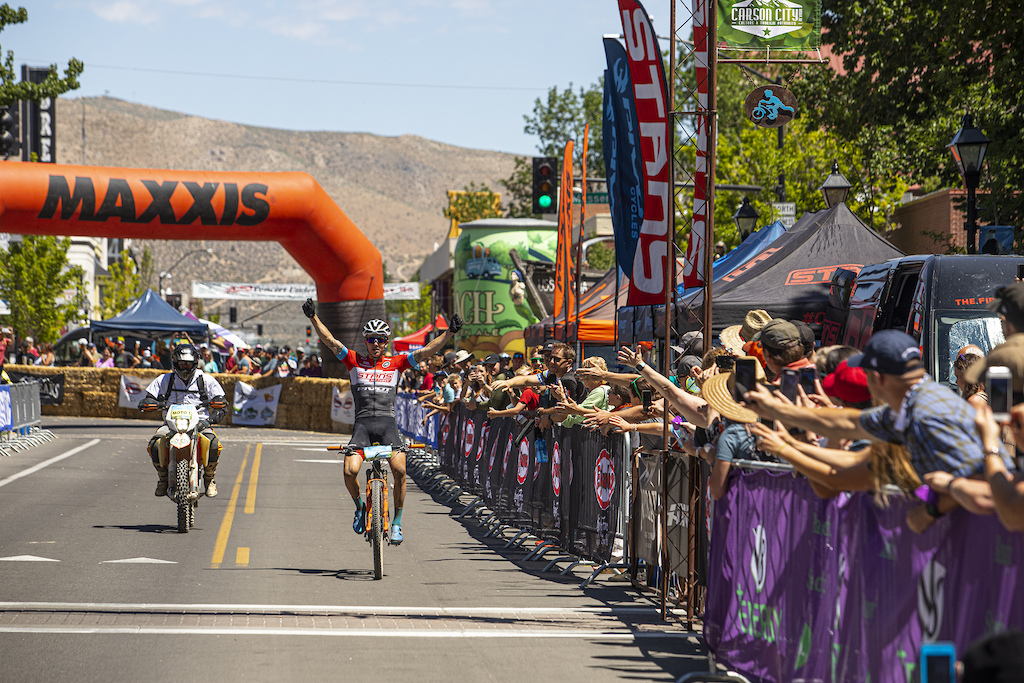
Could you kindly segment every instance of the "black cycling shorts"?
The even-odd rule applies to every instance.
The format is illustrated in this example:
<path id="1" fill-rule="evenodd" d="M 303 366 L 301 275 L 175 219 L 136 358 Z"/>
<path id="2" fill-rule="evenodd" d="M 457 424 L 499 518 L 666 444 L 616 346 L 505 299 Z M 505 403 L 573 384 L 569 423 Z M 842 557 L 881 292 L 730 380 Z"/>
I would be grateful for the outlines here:
<path id="1" fill-rule="evenodd" d="M 348 446 L 352 448 L 363 448 L 371 446 L 375 443 L 391 446 L 396 449 L 404 448 L 404 443 L 402 435 L 398 428 L 396 418 L 389 416 L 372 416 L 357 419 L 354 426 L 353 433 Z"/>

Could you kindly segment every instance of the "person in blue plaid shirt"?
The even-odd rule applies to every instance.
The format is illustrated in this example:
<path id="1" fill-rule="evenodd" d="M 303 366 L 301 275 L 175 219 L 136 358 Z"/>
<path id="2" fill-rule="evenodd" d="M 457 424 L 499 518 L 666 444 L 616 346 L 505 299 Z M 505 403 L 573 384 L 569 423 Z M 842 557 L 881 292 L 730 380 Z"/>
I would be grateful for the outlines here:
<path id="1" fill-rule="evenodd" d="M 975 409 L 950 390 L 929 377 L 924 370 L 917 342 L 907 334 L 894 330 L 882 330 L 873 335 L 862 353 L 848 359 L 847 365 L 865 369 L 871 395 L 885 404 L 864 411 L 845 408 L 814 409 L 795 406 L 774 396 L 762 385 L 745 395 L 746 405 L 765 418 L 780 420 L 788 426 L 801 428 L 835 439 L 870 439 L 906 445 L 912 466 L 923 482 L 931 472 L 947 472 L 955 478 L 969 479 L 973 495 L 962 497 L 969 502 L 964 506 L 977 514 L 992 514 L 994 510 L 990 490 L 982 479 L 986 454 L 975 428 Z M 931 517 L 936 517 L 958 505 L 951 496 L 930 495 L 925 509 Z M 1010 469 L 1014 466 L 1002 447 L 998 453 Z"/>

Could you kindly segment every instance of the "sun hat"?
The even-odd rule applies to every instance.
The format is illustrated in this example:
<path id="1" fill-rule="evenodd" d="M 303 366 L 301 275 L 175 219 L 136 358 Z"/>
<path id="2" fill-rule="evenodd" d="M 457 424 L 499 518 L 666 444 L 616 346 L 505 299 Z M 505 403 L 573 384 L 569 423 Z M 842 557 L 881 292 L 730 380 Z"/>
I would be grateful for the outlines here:
<path id="1" fill-rule="evenodd" d="M 465 350 L 459 350 L 453 362 L 457 364 L 473 358 L 473 354 Z"/>
<path id="2" fill-rule="evenodd" d="M 753 339 L 755 334 L 773 319 L 764 309 L 755 309 L 747 312 L 743 324 L 730 326 L 724 329 L 720 334 L 720 343 L 734 354 L 741 354 L 744 343 Z"/>
<path id="3" fill-rule="evenodd" d="M 746 407 L 740 405 L 732 398 L 732 389 L 734 385 L 734 372 L 715 374 L 703 383 L 701 390 L 701 395 L 711 407 L 715 409 L 723 416 L 733 421 L 743 423 L 756 423 L 759 419 L 758 414 Z M 760 364 L 756 364 L 756 379 L 760 382 L 765 381 L 765 376 Z"/>
<path id="4" fill-rule="evenodd" d="M 862 368 L 849 366 L 845 359 L 839 365 L 834 372 L 827 375 L 821 380 L 823 390 L 828 396 L 840 399 L 848 403 L 863 403 L 871 400 L 871 395 L 868 389 L 866 372 Z"/>

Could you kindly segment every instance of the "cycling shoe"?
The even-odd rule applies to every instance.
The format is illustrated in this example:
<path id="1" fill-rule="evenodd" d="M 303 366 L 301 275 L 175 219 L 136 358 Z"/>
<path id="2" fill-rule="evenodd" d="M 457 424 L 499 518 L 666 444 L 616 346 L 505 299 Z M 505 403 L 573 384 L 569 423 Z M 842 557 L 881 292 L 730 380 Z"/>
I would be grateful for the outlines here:
<path id="1" fill-rule="evenodd" d="M 365 508 L 359 508 L 355 513 L 352 527 L 354 532 L 357 534 L 361 534 L 365 533 L 365 526 L 366 512 Z"/>
<path id="2" fill-rule="evenodd" d="M 401 526 L 397 524 L 393 524 L 391 527 L 390 540 L 390 545 L 397 545 L 401 544 L 404 539 L 403 538 Z"/>

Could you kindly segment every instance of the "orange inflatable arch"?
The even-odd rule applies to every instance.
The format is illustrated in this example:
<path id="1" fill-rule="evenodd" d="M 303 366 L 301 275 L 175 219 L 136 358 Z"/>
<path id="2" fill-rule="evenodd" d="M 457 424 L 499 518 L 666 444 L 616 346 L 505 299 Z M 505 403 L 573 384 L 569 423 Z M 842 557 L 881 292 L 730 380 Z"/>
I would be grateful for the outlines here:
<path id="1" fill-rule="evenodd" d="M 322 319 L 343 342 L 352 345 L 362 337 L 357 332 L 367 317 L 384 317 L 382 260 L 379 252 L 310 175 L 303 173 L 246 173 L 141 169 L 10 162 L 0 164 L 0 231 L 16 233 L 184 240 L 278 241 L 315 280 Z"/>

